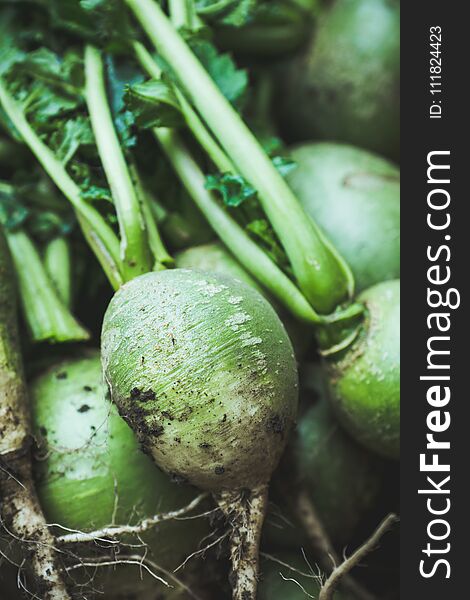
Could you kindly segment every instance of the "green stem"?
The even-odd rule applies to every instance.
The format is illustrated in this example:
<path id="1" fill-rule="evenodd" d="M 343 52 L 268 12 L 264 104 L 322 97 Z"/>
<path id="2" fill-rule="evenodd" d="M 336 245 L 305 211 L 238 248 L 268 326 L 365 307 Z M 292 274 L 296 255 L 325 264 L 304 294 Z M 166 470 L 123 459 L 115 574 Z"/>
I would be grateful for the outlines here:
<path id="1" fill-rule="evenodd" d="M 196 16 L 194 9 L 194 5 L 192 0 L 169 0 L 169 8 L 172 20 L 177 29 L 188 27 L 191 29 L 193 23 Z"/>
<path id="2" fill-rule="evenodd" d="M 38 252 L 30 239 L 22 230 L 7 233 L 7 240 L 17 275 L 23 313 L 32 337 L 35 342 L 47 341 L 54 342 L 68 342 L 83 341 L 89 339 L 89 334 L 75 319 L 60 299 L 52 283 L 48 277 Z"/>
<path id="3" fill-rule="evenodd" d="M 316 310 L 328 314 L 353 291 L 353 281 L 350 269 L 314 223 L 307 217 L 300 204 L 282 177 L 277 171 L 256 139 L 221 92 L 156 2 L 152 0 L 125 0 L 138 20 L 157 50 L 169 65 L 197 109 L 233 162 L 242 176 L 249 181 L 258 192 L 260 201 L 288 256 L 300 288 Z"/>
<path id="4" fill-rule="evenodd" d="M 45 269 L 56 290 L 59 297 L 66 307 L 69 309 L 71 308 L 71 263 L 70 250 L 68 242 L 64 237 L 58 237 L 48 242 L 45 248 L 43 260 Z"/>
<path id="5" fill-rule="evenodd" d="M 295 316 L 303 321 L 315 324 L 322 321 L 295 285 L 225 211 L 210 192 L 205 187 L 205 177 L 199 167 L 175 132 L 165 128 L 155 128 L 154 132 L 176 172 L 186 189 L 213 229 L 245 268 L 276 298 Z"/>
<path id="6" fill-rule="evenodd" d="M 179 89 L 174 86 L 174 91 L 178 100 L 187 125 L 197 140 L 207 153 L 213 162 L 222 173 L 231 172 L 235 172 L 235 168 L 233 164 L 210 133 L 196 112 Z M 148 51 L 141 43 L 136 41 L 134 44 L 134 50 L 139 63 L 149 76 L 157 80 L 161 78 L 161 70 Z"/>
<path id="7" fill-rule="evenodd" d="M 158 229 L 157 222 L 151 207 L 150 199 L 148 193 L 143 184 L 135 165 L 131 165 L 131 173 L 134 181 L 137 194 L 141 204 L 141 209 L 145 222 L 148 238 L 149 246 L 154 259 L 153 271 L 161 270 L 174 265 L 174 260 L 168 252 L 163 242 Z"/>
<path id="8" fill-rule="evenodd" d="M 150 255 L 146 237 L 144 223 L 140 208 L 138 199 L 115 129 L 106 94 L 103 64 L 100 52 L 97 48 L 87 45 L 85 51 L 86 99 L 93 131 L 101 160 L 111 191 L 115 206 L 119 224 L 121 242 L 122 268 L 124 280 L 129 280 L 150 270 Z"/>
<path id="9" fill-rule="evenodd" d="M 93 240 L 91 246 L 109 279 L 112 286 L 117 289 L 122 282 L 119 252 L 119 242 L 113 230 L 95 208 L 90 205 L 82 198 L 80 189 L 69 175 L 64 167 L 54 154 L 41 140 L 27 121 L 20 106 L 9 93 L 0 78 L 0 103 L 8 116 L 28 147 L 49 176 L 77 211 L 78 220 L 86 238 Z"/>

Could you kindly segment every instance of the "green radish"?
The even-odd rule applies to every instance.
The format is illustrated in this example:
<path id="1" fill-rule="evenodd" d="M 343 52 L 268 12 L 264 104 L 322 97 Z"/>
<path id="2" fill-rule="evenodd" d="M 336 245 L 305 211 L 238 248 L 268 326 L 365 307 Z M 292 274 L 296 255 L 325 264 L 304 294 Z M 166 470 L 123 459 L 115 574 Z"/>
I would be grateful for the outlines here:
<path id="1" fill-rule="evenodd" d="M 329 383 L 333 404 L 340 420 L 346 428 L 360 443 L 382 455 L 391 458 L 399 458 L 400 424 L 400 283 L 398 279 L 376 285 L 364 291 L 358 298 L 366 306 L 366 317 L 359 333 L 352 346 L 328 359 Z"/>
<path id="2" fill-rule="evenodd" d="M 99 353 L 94 351 L 85 356 L 57 363 L 32 382 L 31 387 L 32 416 L 35 435 L 45 455 L 34 466 L 39 498 L 48 521 L 74 530 L 91 531 L 114 524 L 136 524 L 144 518 L 185 506 L 195 497 L 194 491 L 185 486 L 178 486 L 154 466 L 151 460 L 141 452 L 134 434 L 105 396 Z M 197 548 L 197 544 L 207 533 L 204 522 L 199 518 L 187 526 L 187 521 L 167 521 L 142 534 L 142 538 L 149 546 L 149 558 L 163 568 L 173 569 Z M 123 566 L 99 570 L 92 586 L 105 589 L 107 598 L 117 598 L 117 593 L 132 592 L 136 587 L 143 592 L 156 587 L 161 591 L 166 589 L 148 575 L 141 580 L 139 566 Z"/>
<path id="3" fill-rule="evenodd" d="M 277 547 L 295 550 L 308 545 L 292 493 L 287 499 L 285 494 L 286 478 L 290 478 L 299 489 L 307 493 L 330 539 L 338 548 L 347 543 L 361 519 L 375 504 L 381 484 L 381 462 L 373 455 L 367 452 L 348 435 L 339 424 L 328 402 L 326 377 L 320 365 L 308 365 L 300 372 L 304 400 L 301 405 L 301 409 L 295 433 L 290 441 L 286 459 L 273 478 L 273 500 L 278 509 L 270 513 L 264 529 L 265 538 Z M 312 404 L 312 396 L 317 399 Z"/>
<path id="4" fill-rule="evenodd" d="M 289 184 L 307 213 L 317 222 L 350 265 L 354 275 L 357 292 L 382 281 L 398 278 L 400 274 L 400 203 L 399 170 L 390 162 L 364 150 L 347 145 L 323 142 L 303 144 L 292 149 L 291 154 L 297 166 L 287 177 Z"/>
<path id="5" fill-rule="evenodd" d="M 276 310 L 284 324 L 294 347 L 297 358 L 302 356 L 313 339 L 313 335 L 306 334 L 305 328 L 302 324 L 295 320 L 273 300 L 225 247 L 219 241 L 190 248 L 177 254 L 175 258 L 176 266 L 180 268 L 187 268 L 219 273 L 234 277 L 255 288 L 267 298 Z"/>
<path id="6" fill-rule="evenodd" d="M 288 335 L 270 304 L 253 288 L 235 279 L 216 274 L 184 269 L 176 269 L 143 275 L 123 285 L 113 298 L 105 315 L 102 333 L 102 359 L 105 376 L 113 399 L 122 415 L 136 432 L 143 446 L 159 466 L 175 477 L 212 492 L 232 526 L 232 575 L 230 579 L 235 600 L 255 599 L 256 595 L 259 538 L 266 506 L 268 481 L 280 458 L 296 416 L 298 389 L 296 362 Z"/>
<path id="7" fill-rule="evenodd" d="M 313 406 L 309 407 L 300 419 L 292 445 L 296 475 L 300 483 L 309 494 L 330 537 L 339 544 L 345 544 L 360 520 L 374 504 L 380 488 L 380 462 L 367 452 L 345 433 L 339 425 L 327 401 L 323 398 Z"/>
<path id="8" fill-rule="evenodd" d="M 291 140 L 322 139 L 348 142 L 394 158 L 399 155 L 399 112 L 400 10 L 398 0 L 335 0 L 319 21 L 315 34 L 305 52 L 288 63 L 278 78 L 282 85 L 281 104 L 281 116 L 286 134 Z"/>

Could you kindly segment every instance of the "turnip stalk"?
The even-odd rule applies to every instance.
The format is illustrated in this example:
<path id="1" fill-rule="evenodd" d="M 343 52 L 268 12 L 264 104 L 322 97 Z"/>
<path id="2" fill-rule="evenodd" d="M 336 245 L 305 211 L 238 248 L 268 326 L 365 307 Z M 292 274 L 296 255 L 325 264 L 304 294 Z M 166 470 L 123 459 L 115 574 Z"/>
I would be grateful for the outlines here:
<path id="1" fill-rule="evenodd" d="M 112 195 L 116 210 L 119 224 L 121 244 L 121 256 L 124 281 L 150 270 L 150 256 L 145 231 L 144 222 L 141 212 L 138 199 L 114 126 L 109 106 L 107 101 L 102 61 L 100 51 L 95 47 L 88 45 L 85 50 L 85 73 L 86 77 L 85 94 L 92 127 L 99 153 Z"/>
<path id="2" fill-rule="evenodd" d="M 105 315 L 102 334 L 102 357 L 104 373 L 112 398 L 124 419 L 133 427 L 143 446 L 159 466 L 177 478 L 211 492 L 226 514 L 232 529 L 233 593 L 236 600 L 254 599 L 256 595 L 258 544 L 266 504 L 267 484 L 282 453 L 295 418 L 297 407 L 297 380 L 296 363 L 288 336 L 272 307 L 256 290 L 237 280 L 216 274 L 176 269 L 143 275 L 123 285 L 113 298 Z"/>
<path id="3" fill-rule="evenodd" d="M 82 341 L 89 339 L 89 334 L 75 319 L 61 299 L 45 269 L 40 256 L 33 243 L 23 230 L 7 232 L 7 240 L 14 263 L 19 285 L 21 302 L 24 316 L 33 340 L 37 342 L 45 341 L 60 342 Z"/>
<path id="4" fill-rule="evenodd" d="M 76 211 L 78 220 L 85 237 L 90 245 L 114 289 L 117 289 L 122 282 L 119 242 L 113 230 L 95 208 L 86 202 L 82 197 L 80 189 L 67 172 L 64 166 L 51 150 L 42 141 L 25 118 L 21 106 L 10 94 L 0 78 L 0 103 L 11 121 L 22 137 L 26 144 L 52 180 L 74 207 Z"/>
<path id="5" fill-rule="evenodd" d="M 0 515 L 3 528 L 23 544 L 26 552 L 33 548 L 33 554 L 25 561 L 25 568 L 29 576 L 25 586 L 31 592 L 37 592 L 45 600 L 67 600 L 69 597 L 62 577 L 54 548 L 55 542 L 48 529 L 40 508 L 32 480 L 30 457 L 30 436 L 27 393 L 23 375 L 16 318 L 16 303 L 13 283 L 14 279 L 9 263 L 8 248 L 0 229 L 0 425 Z"/>
<path id="6" fill-rule="evenodd" d="M 174 260 L 169 254 L 160 235 L 157 224 L 157 220 L 152 209 L 152 202 L 146 189 L 141 179 L 136 166 L 132 163 L 130 170 L 137 196 L 139 200 L 142 214 L 147 232 L 148 242 L 150 250 L 154 260 L 153 270 L 160 270 L 174 264 Z"/>
<path id="7" fill-rule="evenodd" d="M 229 172 L 235 172 L 235 167 L 228 157 L 207 129 L 194 109 L 177 87 L 173 85 L 173 89 L 177 98 L 187 125 L 197 140 L 216 166 L 222 173 Z M 157 80 L 161 78 L 162 73 L 160 68 L 143 44 L 137 41 L 133 41 L 133 46 L 135 54 L 140 64 L 150 77 Z"/>
<path id="8" fill-rule="evenodd" d="M 160 8 L 154 0 L 125 0 L 161 56 L 167 62 L 191 100 L 239 171 L 257 190 L 261 203 L 289 258 L 300 288 L 316 310 L 322 313 L 329 313 L 352 292 L 352 276 L 348 267 L 312 221 L 307 219 L 299 203 L 258 142 L 226 99 Z"/>
<path id="9" fill-rule="evenodd" d="M 353 272 L 358 293 L 372 285 L 399 277 L 400 273 L 400 171 L 394 164 L 370 152 L 345 144 L 326 142 L 300 144 L 291 149 L 291 155 L 297 166 L 286 178 L 308 215 L 314 218 L 330 238 L 350 265 Z"/>
<path id="10" fill-rule="evenodd" d="M 58 237 L 49 241 L 45 247 L 43 260 L 45 269 L 55 288 L 61 300 L 67 308 L 71 308 L 71 260 L 69 244 L 64 237 Z"/>

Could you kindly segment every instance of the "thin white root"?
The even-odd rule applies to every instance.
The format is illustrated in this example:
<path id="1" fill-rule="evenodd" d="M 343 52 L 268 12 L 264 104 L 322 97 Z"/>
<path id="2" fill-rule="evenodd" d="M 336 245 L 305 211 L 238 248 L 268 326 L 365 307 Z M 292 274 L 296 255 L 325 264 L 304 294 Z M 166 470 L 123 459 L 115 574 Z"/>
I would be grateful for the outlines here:
<path id="1" fill-rule="evenodd" d="M 251 490 L 237 491 L 224 491 L 217 495 L 216 500 L 224 513 L 231 528 L 230 536 L 232 568 L 230 578 L 233 600 L 256 600 L 259 566 L 259 548 L 261 533 L 267 506 L 268 486 L 264 484 Z"/>
<path id="2" fill-rule="evenodd" d="M 313 550 L 318 558 L 319 566 L 324 570 L 326 574 L 331 574 L 341 562 L 327 533 L 308 493 L 300 487 L 295 495 L 296 509 L 297 514 Z M 343 587 L 352 593 L 354 597 L 360 600 L 374 600 L 374 596 L 348 574 L 343 575 Z"/>
<path id="3" fill-rule="evenodd" d="M 112 543 L 120 543 L 115 541 L 117 537 L 128 535 L 138 535 L 147 531 L 157 525 L 165 521 L 178 519 L 186 515 L 197 507 L 204 500 L 209 496 L 205 493 L 198 496 L 185 507 L 165 513 L 157 514 L 151 517 L 145 519 L 135 526 L 127 525 L 106 527 L 101 529 L 89 532 L 85 532 L 63 528 L 72 532 L 56 538 L 58 543 L 62 544 L 92 542 L 98 541 Z M 49 524 L 52 526 L 62 527 L 56 524 Z"/>
<path id="4" fill-rule="evenodd" d="M 382 537 L 390 528 L 394 524 L 399 520 L 396 514 L 391 513 L 383 520 L 374 532 L 353 554 L 334 569 L 322 587 L 318 600 L 333 600 L 335 590 L 343 578 L 369 553 L 376 547 Z"/>

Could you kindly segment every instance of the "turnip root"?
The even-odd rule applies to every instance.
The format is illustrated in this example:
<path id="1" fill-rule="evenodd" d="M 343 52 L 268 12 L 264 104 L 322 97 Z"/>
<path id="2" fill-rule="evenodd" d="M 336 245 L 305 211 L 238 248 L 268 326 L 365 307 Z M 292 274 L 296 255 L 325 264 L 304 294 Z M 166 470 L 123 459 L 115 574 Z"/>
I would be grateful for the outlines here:
<path id="1" fill-rule="evenodd" d="M 296 364 L 292 347 L 284 327 L 268 302 L 255 290 L 237 280 L 216 274 L 177 269 L 143 275 L 123 285 L 113 298 L 105 315 L 102 333 L 102 358 L 105 377 L 120 414 L 136 432 L 144 448 L 162 468 L 176 478 L 212 492 L 232 526 L 232 574 L 230 578 L 234 599 L 252 600 L 256 597 L 259 538 L 265 510 L 269 479 L 280 458 L 296 416 L 298 389 Z"/>
<path id="2" fill-rule="evenodd" d="M 36 593 L 44 600 L 66 600 L 70 597 L 67 592 L 54 548 L 55 542 L 48 529 L 37 498 L 32 479 L 30 450 L 31 442 L 29 422 L 27 392 L 23 376 L 16 317 L 16 296 L 13 284 L 14 280 L 7 247 L 3 232 L 0 228 L 0 429 L 0 514 L 2 530 L 20 545 L 19 549 L 23 555 L 27 577 L 23 584 L 29 592 Z"/>

